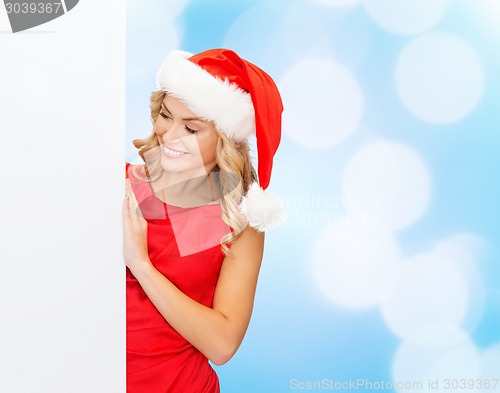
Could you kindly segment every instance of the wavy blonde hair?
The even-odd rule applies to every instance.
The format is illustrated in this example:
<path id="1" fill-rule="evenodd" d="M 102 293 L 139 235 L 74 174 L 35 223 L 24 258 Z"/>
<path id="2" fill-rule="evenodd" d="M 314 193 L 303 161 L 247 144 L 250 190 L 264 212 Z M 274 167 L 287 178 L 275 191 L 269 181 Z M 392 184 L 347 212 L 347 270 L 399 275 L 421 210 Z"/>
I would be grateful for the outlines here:
<path id="1" fill-rule="evenodd" d="M 251 162 L 250 151 L 247 141 L 237 141 L 227 136 L 216 128 L 218 139 L 216 150 L 216 164 L 212 172 L 219 172 L 217 185 L 221 196 L 222 218 L 227 225 L 232 228 L 231 232 L 221 238 L 220 242 L 222 251 L 226 256 L 229 252 L 229 247 L 239 236 L 248 223 L 239 211 L 238 207 L 243 196 L 247 191 L 251 183 L 257 179 L 256 171 Z M 150 118 L 153 124 L 153 131 L 149 136 L 143 139 L 133 139 L 132 144 L 139 149 L 138 153 L 144 162 L 145 177 L 135 174 L 145 181 L 152 182 L 160 178 L 163 172 L 160 161 L 159 144 L 154 127 L 160 112 L 161 105 L 167 92 L 159 90 L 151 93 L 150 100 Z M 144 155 L 149 151 L 147 161 Z"/>

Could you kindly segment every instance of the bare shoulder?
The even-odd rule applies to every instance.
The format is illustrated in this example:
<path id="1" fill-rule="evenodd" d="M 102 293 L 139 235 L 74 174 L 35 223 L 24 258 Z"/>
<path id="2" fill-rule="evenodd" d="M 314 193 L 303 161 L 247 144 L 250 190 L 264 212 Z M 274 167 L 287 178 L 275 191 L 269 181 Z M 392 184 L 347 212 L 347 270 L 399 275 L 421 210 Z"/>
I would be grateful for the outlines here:
<path id="1" fill-rule="evenodd" d="M 265 235 L 264 232 L 260 232 L 251 227 L 247 225 L 236 240 L 231 246 L 229 254 L 226 258 L 245 258 L 252 257 L 261 260 L 263 252 Z"/>

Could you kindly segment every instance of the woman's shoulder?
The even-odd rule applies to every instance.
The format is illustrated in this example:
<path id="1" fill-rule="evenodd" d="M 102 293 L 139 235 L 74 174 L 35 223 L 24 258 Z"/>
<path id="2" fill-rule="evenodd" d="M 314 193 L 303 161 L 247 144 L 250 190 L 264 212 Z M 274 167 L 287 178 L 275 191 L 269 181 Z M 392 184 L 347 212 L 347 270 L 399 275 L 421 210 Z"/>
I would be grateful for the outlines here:
<path id="1" fill-rule="evenodd" d="M 234 249 L 237 253 L 244 252 L 252 252 L 258 254 L 262 254 L 264 245 L 265 232 L 258 231 L 249 225 L 246 225 L 236 236 L 236 238 L 231 242 L 230 249 Z M 234 228 L 231 227 L 231 232 L 235 233 Z"/>

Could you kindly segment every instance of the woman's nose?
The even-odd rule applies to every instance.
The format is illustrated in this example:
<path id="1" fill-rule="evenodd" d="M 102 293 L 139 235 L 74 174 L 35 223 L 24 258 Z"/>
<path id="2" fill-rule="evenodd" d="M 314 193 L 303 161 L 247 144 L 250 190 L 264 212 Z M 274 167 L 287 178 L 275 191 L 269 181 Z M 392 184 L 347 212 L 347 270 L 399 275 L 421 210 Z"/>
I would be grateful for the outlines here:
<path id="1" fill-rule="evenodd" d="M 183 128 L 183 124 L 173 123 L 163 130 L 161 137 L 164 143 L 170 142 L 174 142 L 180 139 L 184 136 Z"/>

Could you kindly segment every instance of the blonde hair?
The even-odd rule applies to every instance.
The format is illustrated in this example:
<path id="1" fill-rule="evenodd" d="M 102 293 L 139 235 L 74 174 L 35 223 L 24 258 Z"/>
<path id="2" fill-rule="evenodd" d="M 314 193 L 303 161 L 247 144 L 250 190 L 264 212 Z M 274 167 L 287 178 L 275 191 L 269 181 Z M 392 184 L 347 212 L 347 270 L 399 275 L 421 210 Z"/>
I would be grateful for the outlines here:
<path id="1" fill-rule="evenodd" d="M 243 196 L 247 191 L 251 183 L 257 179 L 256 171 L 251 162 L 250 151 L 247 141 L 236 141 L 230 138 L 216 128 L 218 139 L 216 150 L 216 164 L 212 172 L 219 172 L 218 180 L 219 193 L 221 197 L 222 219 L 233 231 L 223 236 L 220 241 L 222 251 L 226 256 L 229 252 L 229 245 L 237 239 L 247 224 L 244 218 L 239 211 L 238 207 Z M 152 182 L 160 178 L 163 172 L 160 161 L 159 143 L 154 128 L 166 92 L 159 90 L 151 93 L 150 100 L 150 118 L 153 124 L 153 132 L 147 137 L 143 139 L 133 139 L 132 144 L 139 149 L 138 153 L 144 162 L 145 177 L 135 174 L 145 181 Z M 147 152 L 148 159 L 144 158 Z"/>

